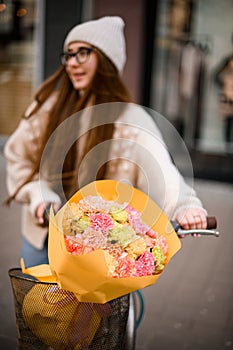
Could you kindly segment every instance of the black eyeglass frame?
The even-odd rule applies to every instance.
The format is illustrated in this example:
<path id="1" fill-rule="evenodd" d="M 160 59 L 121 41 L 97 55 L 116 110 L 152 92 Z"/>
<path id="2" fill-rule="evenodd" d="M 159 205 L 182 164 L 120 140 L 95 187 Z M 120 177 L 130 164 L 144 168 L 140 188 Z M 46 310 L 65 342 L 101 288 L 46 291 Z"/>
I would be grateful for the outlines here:
<path id="1" fill-rule="evenodd" d="M 61 62 L 63 66 L 67 65 L 67 64 L 70 59 L 70 58 L 75 57 L 77 63 L 82 64 L 86 63 L 90 56 L 91 52 L 93 52 L 95 51 L 94 48 L 86 47 L 81 47 L 75 52 L 63 52 L 60 56 Z M 79 53 L 83 51 L 86 51 L 86 56 L 84 61 L 80 61 L 79 54 Z M 64 58 L 68 56 L 68 59 Z"/>

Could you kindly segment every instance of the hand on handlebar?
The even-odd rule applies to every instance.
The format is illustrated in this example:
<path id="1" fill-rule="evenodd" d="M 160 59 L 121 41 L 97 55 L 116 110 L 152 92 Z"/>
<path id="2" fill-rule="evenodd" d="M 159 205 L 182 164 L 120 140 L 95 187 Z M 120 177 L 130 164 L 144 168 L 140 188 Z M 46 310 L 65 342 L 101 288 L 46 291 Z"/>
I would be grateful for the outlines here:
<path id="1" fill-rule="evenodd" d="M 190 235 L 193 236 L 209 236 L 211 235 L 219 238 L 220 232 L 216 230 L 217 226 L 217 221 L 215 216 L 207 216 L 206 218 L 205 216 L 206 222 L 206 227 L 204 228 L 196 228 L 184 229 L 184 227 L 182 227 L 178 221 L 171 221 L 172 224 L 174 229 L 179 237 L 179 238 L 183 238 Z"/>
<path id="2" fill-rule="evenodd" d="M 206 229 L 207 225 L 207 221 L 205 211 L 201 208 L 186 208 L 178 213 L 176 217 L 176 220 L 183 229 Z"/>

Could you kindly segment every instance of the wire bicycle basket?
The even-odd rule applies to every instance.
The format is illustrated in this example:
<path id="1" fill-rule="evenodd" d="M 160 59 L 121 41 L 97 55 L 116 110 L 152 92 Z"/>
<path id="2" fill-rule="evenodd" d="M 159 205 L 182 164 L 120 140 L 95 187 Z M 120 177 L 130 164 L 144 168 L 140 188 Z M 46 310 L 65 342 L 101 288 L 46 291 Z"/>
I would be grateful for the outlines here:
<path id="1" fill-rule="evenodd" d="M 73 293 L 60 289 L 56 283 L 45 282 L 41 282 L 28 275 L 22 273 L 21 268 L 13 268 L 9 270 L 9 274 L 13 291 L 16 319 L 16 324 L 18 332 L 18 350 L 88 350 L 119 350 L 127 349 L 126 331 L 129 311 L 129 307 L 130 295 L 129 294 L 113 300 L 105 304 L 87 303 L 78 301 Z"/>

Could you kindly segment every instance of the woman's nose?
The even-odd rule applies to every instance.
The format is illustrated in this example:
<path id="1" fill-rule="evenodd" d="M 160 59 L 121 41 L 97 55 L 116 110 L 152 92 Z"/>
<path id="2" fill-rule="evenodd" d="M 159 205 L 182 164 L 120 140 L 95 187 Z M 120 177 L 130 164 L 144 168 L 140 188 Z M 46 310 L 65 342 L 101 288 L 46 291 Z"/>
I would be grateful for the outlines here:
<path id="1" fill-rule="evenodd" d="M 79 65 L 79 63 L 76 58 L 75 56 L 71 56 L 68 61 L 67 64 L 70 65 Z"/>

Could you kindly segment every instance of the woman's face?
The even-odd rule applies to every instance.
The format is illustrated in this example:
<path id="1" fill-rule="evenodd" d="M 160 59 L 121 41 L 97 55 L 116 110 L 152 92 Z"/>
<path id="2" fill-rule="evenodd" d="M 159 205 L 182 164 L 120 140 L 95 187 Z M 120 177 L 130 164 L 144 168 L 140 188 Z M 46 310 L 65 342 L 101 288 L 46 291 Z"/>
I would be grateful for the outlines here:
<path id="1" fill-rule="evenodd" d="M 82 93 L 86 90 L 91 83 L 96 72 L 98 62 L 97 55 L 93 48 L 85 42 L 74 42 L 69 45 L 67 50 L 68 56 L 67 54 L 68 59 L 66 59 L 66 71 L 73 85 L 74 89 Z M 77 55 L 70 55 L 68 54 L 72 54 L 77 52 Z"/>

